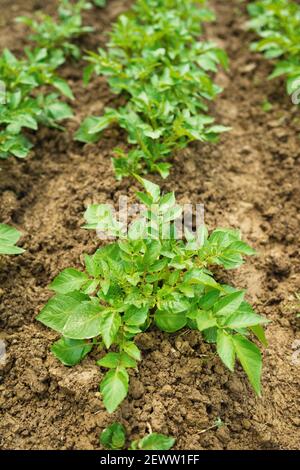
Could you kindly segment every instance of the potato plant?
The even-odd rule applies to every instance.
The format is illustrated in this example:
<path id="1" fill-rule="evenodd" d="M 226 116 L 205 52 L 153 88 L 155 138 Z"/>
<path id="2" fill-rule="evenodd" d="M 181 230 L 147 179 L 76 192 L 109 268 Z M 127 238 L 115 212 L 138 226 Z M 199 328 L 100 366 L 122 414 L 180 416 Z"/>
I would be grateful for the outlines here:
<path id="1" fill-rule="evenodd" d="M 87 84 L 93 73 L 105 76 L 113 92 L 127 97 L 127 104 L 116 109 L 107 108 L 101 117 L 87 117 L 76 134 L 76 140 L 83 142 L 97 142 L 106 128 L 115 124 L 126 130 L 128 137 L 129 151 L 122 148 L 115 149 L 114 167 L 118 179 L 133 173 L 158 172 L 164 177 L 168 176 L 170 165 L 169 160 L 172 152 L 183 148 L 190 142 L 195 140 L 214 142 L 220 133 L 228 129 L 223 126 L 214 124 L 214 119 L 208 113 L 208 104 L 221 92 L 221 88 L 213 82 L 211 77 L 217 70 L 220 64 L 226 68 L 228 64 L 227 56 L 224 51 L 210 41 L 197 41 L 202 32 L 202 22 L 214 20 L 214 15 L 203 5 L 204 1 L 180 0 L 152 0 L 148 1 L 138 0 L 127 14 L 122 14 L 114 25 L 107 49 L 99 49 L 98 53 L 90 52 L 87 58 L 90 64 L 85 71 L 85 80 Z"/>
<path id="2" fill-rule="evenodd" d="M 127 450 L 168 450 L 172 448 L 175 443 L 175 439 L 171 437 L 161 434 L 151 432 L 143 438 L 132 442 Z M 126 431 L 123 425 L 117 422 L 112 424 L 108 427 L 101 433 L 100 440 L 101 444 L 107 449 L 112 450 L 120 450 L 126 448 Z"/>
<path id="3" fill-rule="evenodd" d="M 298 91 L 298 105 L 300 100 L 300 5 L 290 0 L 262 0 L 251 3 L 248 7 L 252 19 L 249 23 L 249 27 L 257 33 L 262 39 L 252 45 L 252 49 L 263 53 L 269 59 L 274 59 L 276 64 L 273 72 L 269 78 L 273 78 L 284 75 L 286 79 L 287 93 L 292 95 Z"/>
<path id="4" fill-rule="evenodd" d="M 17 246 L 16 245 L 19 240 L 21 236 L 20 232 L 14 228 L 6 224 L 0 224 L 0 255 L 9 255 L 20 254 L 24 252 L 25 250 Z"/>
<path id="5" fill-rule="evenodd" d="M 209 235 L 204 225 L 194 234 L 186 229 L 184 240 L 176 236 L 176 220 L 181 214 L 181 209 L 176 203 L 174 192 L 162 195 L 158 185 L 137 176 L 146 191 L 137 193 L 137 197 L 145 206 L 145 212 L 131 224 L 127 233 L 124 226 L 114 216 L 113 212 L 106 205 L 94 205 L 87 208 L 85 229 L 101 230 L 118 239 L 100 248 L 91 256 L 85 255 L 85 271 L 68 268 L 55 278 L 49 287 L 55 294 L 37 317 L 40 322 L 63 335 L 52 347 L 52 352 L 64 365 L 71 366 L 77 364 L 95 347 L 102 353 L 97 363 L 101 369 L 108 369 L 100 385 L 103 401 L 108 412 L 113 413 L 127 395 L 129 383 L 128 369 L 135 369 L 141 358 L 141 353 L 134 341 L 136 335 L 154 326 L 165 332 L 174 333 L 185 328 L 197 329 L 206 341 L 215 343 L 218 355 L 229 370 L 234 371 L 236 359 L 240 362 L 257 394 L 261 392 L 260 381 L 262 362 L 260 350 L 250 339 L 250 335 L 256 336 L 262 343 L 266 343 L 262 325 L 266 323 L 266 319 L 256 313 L 246 300 L 244 291 L 218 281 L 212 272 L 215 266 L 231 269 L 238 268 L 243 262 L 243 255 L 254 255 L 254 250 L 241 240 L 239 230 L 217 229 Z"/>
<path id="6" fill-rule="evenodd" d="M 60 0 L 58 11 L 58 20 L 42 12 L 33 17 L 18 17 L 17 21 L 27 25 L 33 32 L 28 38 L 35 43 L 38 48 L 46 48 L 50 56 L 60 54 L 65 58 L 71 56 L 77 59 L 81 56 L 80 48 L 74 43 L 74 39 L 88 32 L 92 32 L 93 28 L 83 25 L 82 15 L 82 11 L 92 8 L 92 4 L 84 0 L 80 0 L 74 3 L 67 0 Z"/>
<path id="7" fill-rule="evenodd" d="M 35 18 L 20 17 L 16 20 L 29 26 L 34 31 L 30 38 L 36 45 L 32 48 L 26 48 L 24 57 L 19 59 L 12 54 L 9 50 L 5 49 L 0 57 L 0 158 L 5 159 L 12 155 L 19 158 L 23 158 L 27 156 L 33 145 L 24 132 L 25 129 L 36 130 L 40 124 L 61 129 L 60 122 L 73 116 L 71 108 L 65 103 L 61 101 L 59 94 L 73 100 L 74 96 L 67 82 L 57 74 L 56 69 L 62 65 L 68 56 L 78 58 L 81 50 L 72 42 L 75 38 L 93 29 L 82 25 L 81 13 L 83 9 L 91 8 L 91 4 L 83 0 L 73 3 L 67 0 L 60 0 L 57 20 L 42 13 Z M 60 93 L 47 92 L 49 85 Z"/>
<path id="8" fill-rule="evenodd" d="M 4 86 L 5 92 L 0 103 L 0 158 L 5 159 L 12 155 L 19 158 L 23 158 L 27 156 L 32 144 L 22 130 L 26 129 L 37 130 L 40 123 L 52 127 L 59 127 L 59 122 L 73 115 L 70 107 L 65 103 L 60 101 L 59 94 L 71 99 L 74 97 L 68 83 L 58 76 L 55 71 L 60 63 L 60 59 L 53 56 L 49 61 L 47 49 L 26 50 L 26 58 L 21 59 L 17 58 L 6 48 L 0 57 L 0 70 L 1 82 Z M 41 88 L 47 85 L 57 89 L 59 93 L 42 93 Z"/>

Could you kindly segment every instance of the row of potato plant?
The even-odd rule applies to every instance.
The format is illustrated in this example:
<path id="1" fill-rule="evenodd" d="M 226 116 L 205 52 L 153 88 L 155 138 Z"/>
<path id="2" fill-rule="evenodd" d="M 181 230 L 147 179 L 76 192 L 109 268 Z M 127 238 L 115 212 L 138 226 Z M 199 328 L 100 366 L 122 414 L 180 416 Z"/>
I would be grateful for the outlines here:
<path id="1" fill-rule="evenodd" d="M 300 96 L 300 4 L 289 0 L 261 0 L 252 3 L 247 7 L 252 18 L 249 24 L 249 28 L 253 30 L 259 35 L 261 39 L 252 45 L 252 50 L 264 53 L 266 58 L 274 60 L 276 64 L 274 70 L 270 76 L 272 78 L 283 76 L 286 78 L 286 87 L 289 95 L 296 93 L 295 99 L 299 105 Z"/>
<path id="2" fill-rule="evenodd" d="M 70 106 L 61 100 L 61 95 L 71 100 L 75 98 L 67 82 L 58 75 L 57 70 L 66 60 L 70 56 L 77 59 L 80 55 L 80 50 L 72 41 L 81 35 L 93 29 L 82 25 L 82 10 L 90 8 L 91 4 L 84 0 L 72 3 L 68 0 L 60 0 L 56 19 L 42 13 L 38 14 L 33 18 L 21 17 L 16 20 L 32 28 L 33 34 L 29 37 L 35 46 L 25 48 L 25 55 L 21 58 L 17 58 L 10 50 L 5 49 L 0 57 L 0 158 L 5 159 L 12 155 L 19 158 L 23 158 L 27 156 L 33 145 L 26 135 L 25 129 L 36 130 L 40 124 L 61 129 L 60 122 L 73 116 Z M 48 91 L 49 87 L 57 91 Z"/>
<path id="3" fill-rule="evenodd" d="M 91 63 L 85 70 L 85 82 L 88 83 L 93 73 L 107 77 L 108 82 L 113 92 L 117 94 L 122 93 L 127 99 L 127 104 L 118 108 L 106 108 L 102 117 L 91 116 L 85 119 L 76 135 L 77 140 L 83 142 L 97 142 L 106 128 L 116 123 L 127 132 L 129 148 L 116 148 L 113 163 L 118 179 L 134 173 L 159 172 L 162 177 L 167 177 L 171 165 L 168 161 L 173 151 L 184 148 L 189 142 L 196 140 L 215 142 L 220 133 L 228 129 L 223 126 L 214 124 L 214 120 L 208 113 L 208 104 L 222 91 L 220 86 L 213 82 L 212 77 L 220 64 L 226 68 L 228 64 L 226 53 L 212 42 L 198 39 L 202 34 L 202 23 L 214 19 L 214 14 L 205 6 L 205 0 L 198 1 L 190 0 L 137 0 L 128 13 L 121 15 L 113 26 L 107 49 L 99 48 L 98 53 L 90 52 L 86 59 Z"/>
<path id="4" fill-rule="evenodd" d="M 158 185 L 135 175 L 145 192 L 137 192 L 137 197 L 145 207 L 144 213 L 131 224 L 128 232 L 107 205 L 92 205 L 86 211 L 86 229 L 99 230 L 115 237 L 116 241 L 98 249 L 93 255 L 85 255 L 85 270 L 67 268 L 55 278 L 50 287 L 55 293 L 38 316 L 39 321 L 61 334 L 61 338 L 52 345 L 52 353 L 65 365 L 72 366 L 78 363 L 92 351 L 100 356 L 96 363 L 106 371 L 100 386 L 105 407 L 110 413 L 114 412 L 127 395 L 131 368 L 136 369 L 142 354 L 134 341 L 136 336 L 154 325 L 164 332 L 174 333 L 184 328 L 198 330 L 206 341 L 216 344 L 216 351 L 226 367 L 233 371 L 237 359 L 245 371 L 255 391 L 259 396 L 262 361 L 260 349 L 251 340 L 252 335 L 266 346 L 263 325 L 268 321 L 256 313 L 245 299 L 245 291 L 217 281 L 215 268 L 234 269 L 242 265 L 244 256 L 253 255 L 254 251 L 242 240 L 239 231 L 220 228 L 209 234 L 204 225 L 195 234 L 186 229 L 183 238 L 177 237 L 176 222 L 182 213 L 173 193 L 162 194 Z M 90 65 L 84 74 L 87 82 L 93 72 L 107 75 L 113 91 L 127 93 L 128 102 L 122 109 L 107 109 L 103 118 L 88 118 L 78 133 L 79 140 L 96 141 L 104 128 L 115 122 L 127 130 L 131 147 L 127 154 L 119 149 L 115 167 L 118 178 L 136 171 L 158 171 L 164 178 L 170 168 L 166 160 L 172 152 L 185 146 L 192 140 L 212 141 L 226 128 L 213 125 L 213 118 L 207 115 L 207 103 L 222 90 L 210 79 L 219 64 L 227 66 L 226 54 L 209 42 L 197 42 L 201 23 L 214 18 L 210 11 L 190 0 L 138 0 L 128 15 L 122 15 L 114 26 L 108 51 L 100 50 L 98 54 L 90 54 Z M 18 110 L 20 104 L 38 104 L 35 100 L 46 100 L 48 96 L 32 97 L 31 92 L 45 83 L 53 85 L 68 97 L 72 97 L 68 84 L 53 74 L 57 67 L 63 63 L 68 55 L 78 58 L 79 51 L 69 40 L 88 30 L 81 26 L 80 12 L 89 5 L 84 0 L 71 5 L 67 0 L 62 0 L 59 11 L 60 25 L 47 16 L 41 16 L 40 20 L 19 19 L 33 29 L 36 49 L 26 51 L 28 59 L 19 62 L 8 50 L 3 53 L 8 65 L 14 63 L 18 84 L 10 85 L 8 97 Z M 6 225 L 0 225 L 0 254 L 21 253 L 22 249 L 15 247 L 20 234 Z M 131 444 L 131 449 L 152 448 L 170 448 L 174 443 L 173 439 L 155 433 Z M 125 443 L 124 429 L 118 426 L 105 430 L 101 442 L 111 448 L 123 447 Z M 17 117 L 7 124 L 16 126 L 12 135 L 19 136 L 23 127 L 35 128 L 34 120 L 50 121 L 46 106 L 40 114 L 28 117 L 16 127 Z M 12 97 L 24 87 L 24 95 Z M 24 156 L 25 151 L 16 150 L 16 156 Z M 26 74 L 30 63 L 33 68 Z M 33 71 L 37 77 L 32 81 Z"/>

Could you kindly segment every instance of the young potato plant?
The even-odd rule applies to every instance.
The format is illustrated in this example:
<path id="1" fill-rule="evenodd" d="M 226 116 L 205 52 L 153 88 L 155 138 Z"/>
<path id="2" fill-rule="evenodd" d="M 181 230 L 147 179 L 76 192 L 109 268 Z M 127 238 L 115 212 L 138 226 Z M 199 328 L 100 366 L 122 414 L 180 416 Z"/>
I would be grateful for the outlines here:
<path id="1" fill-rule="evenodd" d="M 80 59 L 80 48 L 72 41 L 82 35 L 93 31 L 93 28 L 83 25 L 82 15 L 82 11 L 92 8 L 92 4 L 84 0 L 80 0 L 74 3 L 68 0 L 59 0 L 58 20 L 42 12 L 38 13 L 35 17 L 18 17 L 17 21 L 26 25 L 34 32 L 28 38 L 35 43 L 38 48 L 47 49 L 49 55 L 56 55 L 60 54 L 65 60 L 67 56 L 71 56 L 76 59 Z"/>
<path id="2" fill-rule="evenodd" d="M 21 236 L 20 232 L 8 225 L 4 224 L 0 224 L 0 255 L 9 255 L 20 254 L 24 252 L 25 250 L 16 246 L 16 244 L 19 240 Z"/>
<path id="3" fill-rule="evenodd" d="M 95 347 L 110 350 L 97 361 L 98 366 L 108 370 L 99 386 L 105 406 L 109 413 L 113 413 L 127 395 L 129 383 L 128 369 L 136 367 L 142 356 L 134 341 L 135 336 L 153 326 L 167 333 L 174 333 L 184 328 L 192 328 L 201 332 L 205 340 L 216 344 L 217 352 L 225 365 L 233 372 L 237 358 L 244 369 L 256 393 L 260 394 L 260 381 L 262 362 L 260 350 L 248 337 L 252 334 L 265 344 L 263 325 L 267 320 L 257 314 L 245 299 L 245 291 L 219 282 L 215 278 L 212 270 L 214 266 L 221 266 L 227 269 L 234 269 L 243 264 L 243 255 L 251 255 L 255 252 L 241 239 L 238 230 L 217 229 L 209 236 L 205 228 L 201 227 L 196 235 L 186 231 L 184 240 L 177 238 L 175 222 L 182 210 L 176 203 L 174 192 L 162 195 L 157 185 L 138 177 L 146 192 L 137 192 L 138 199 L 146 206 L 145 213 L 131 224 L 127 234 L 124 227 L 114 216 L 111 210 L 106 205 L 93 205 L 87 209 L 85 228 L 100 230 L 116 237 L 116 241 L 97 250 L 93 256 L 85 255 L 85 271 L 68 268 L 57 276 L 49 287 L 55 294 L 37 317 L 40 322 L 60 333 L 62 337 L 52 346 L 52 352 L 63 364 L 71 366 L 77 364 Z"/>
<path id="4" fill-rule="evenodd" d="M 32 145 L 30 141 L 23 132 L 24 129 L 38 130 L 39 124 L 60 128 L 59 122 L 73 115 L 70 107 L 59 99 L 60 94 L 70 99 L 74 98 L 72 92 L 66 81 L 58 76 L 54 71 L 60 63 L 59 58 L 52 57 L 48 62 L 48 54 L 46 49 L 26 50 L 26 58 L 18 59 L 6 48 L 0 57 L 0 71 L 1 83 L 4 88 L 0 103 L 0 158 L 4 159 L 12 155 L 22 159 L 27 156 Z M 57 89 L 60 93 L 51 93 L 45 94 L 41 92 L 41 88 L 47 85 Z"/>
<path id="5" fill-rule="evenodd" d="M 57 93 L 44 94 L 40 89 L 50 85 L 57 89 L 59 93 L 70 99 L 75 99 L 68 83 L 56 74 L 56 69 L 64 63 L 68 56 L 79 58 L 81 49 L 71 41 L 93 29 L 82 25 L 82 11 L 92 6 L 88 1 L 82 0 L 73 3 L 68 0 L 60 0 L 59 4 L 57 21 L 50 16 L 40 13 L 36 18 L 20 17 L 16 20 L 29 26 L 34 31 L 30 38 L 36 45 L 33 49 L 25 48 L 25 58 L 17 59 L 9 50 L 5 50 L 0 58 L 0 91 L 0 158 L 6 158 L 11 155 L 22 158 L 27 156 L 32 146 L 30 141 L 23 132 L 24 129 L 37 130 L 39 124 L 63 129 L 58 123 L 73 116 L 71 109 L 66 103 L 61 102 Z"/>
<path id="6" fill-rule="evenodd" d="M 132 442 L 127 450 L 168 450 L 172 448 L 175 443 L 175 439 L 171 437 L 161 434 L 151 432 L 143 438 Z M 101 433 L 100 440 L 101 444 L 107 449 L 112 450 L 120 450 L 126 448 L 126 431 L 123 425 L 117 422 L 112 424 L 108 427 Z"/>
<path id="7" fill-rule="evenodd" d="M 291 95 L 298 92 L 298 96 L 295 99 L 299 105 L 300 96 L 300 5 L 290 0 L 260 0 L 249 5 L 248 9 L 252 19 L 249 23 L 249 27 L 257 33 L 262 39 L 251 46 L 254 51 L 263 52 L 267 59 L 275 59 L 276 65 L 274 70 L 270 77 L 273 78 L 284 75 L 286 78 L 287 92 Z"/>
<path id="8" fill-rule="evenodd" d="M 138 0 L 127 14 L 122 14 L 114 25 L 107 50 L 99 49 L 97 53 L 91 52 L 87 58 L 90 64 L 85 71 L 85 83 L 89 81 L 93 73 L 106 76 L 112 91 L 117 94 L 123 93 L 128 99 L 127 104 L 116 109 L 107 108 L 101 117 L 88 117 L 82 124 L 76 135 L 77 140 L 83 142 L 97 142 L 106 128 L 115 123 L 127 131 L 129 147 L 129 151 L 119 148 L 115 149 L 116 157 L 113 162 L 117 177 L 121 178 L 132 173 L 159 172 L 163 178 L 168 176 L 170 165 L 167 161 L 173 151 L 184 148 L 189 142 L 196 140 L 215 142 L 220 133 L 228 129 L 223 126 L 214 125 L 214 119 L 208 115 L 208 104 L 223 90 L 213 82 L 211 75 L 216 72 L 219 64 L 227 68 L 227 57 L 224 51 L 210 42 L 197 40 L 202 31 L 201 23 L 215 19 L 213 14 L 203 6 L 199 7 L 196 3 L 205 3 L 188 0 L 152 0 L 148 1 Z"/>

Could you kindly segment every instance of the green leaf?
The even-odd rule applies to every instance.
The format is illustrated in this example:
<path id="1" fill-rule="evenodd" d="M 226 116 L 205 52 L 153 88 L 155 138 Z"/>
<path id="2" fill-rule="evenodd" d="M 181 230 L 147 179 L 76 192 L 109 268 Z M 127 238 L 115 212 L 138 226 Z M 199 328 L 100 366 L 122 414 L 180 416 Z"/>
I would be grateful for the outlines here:
<path id="1" fill-rule="evenodd" d="M 260 325 L 256 325 L 251 327 L 250 328 L 250 329 L 253 333 L 264 346 L 267 347 L 268 345 L 268 341 L 267 341 L 263 327 Z"/>
<path id="2" fill-rule="evenodd" d="M 214 309 L 214 313 L 220 316 L 226 316 L 235 312 L 240 306 L 243 301 L 245 295 L 245 291 L 238 291 L 223 297 L 215 304 Z"/>
<path id="3" fill-rule="evenodd" d="M 245 328 L 258 325 L 267 323 L 268 321 L 266 319 L 255 313 L 249 304 L 243 301 L 240 308 L 226 319 L 224 326 L 234 329 L 241 328 Z"/>
<path id="4" fill-rule="evenodd" d="M 217 327 L 212 327 L 202 331 L 202 333 L 205 339 L 208 343 L 216 343 L 217 341 L 217 331 L 218 331 Z"/>
<path id="5" fill-rule="evenodd" d="M 172 193 L 168 193 L 166 194 L 162 197 L 161 198 L 159 202 L 159 209 L 161 212 L 165 212 L 166 211 L 172 207 L 175 206 L 176 202 L 175 195 L 173 191 Z"/>
<path id="6" fill-rule="evenodd" d="M 72 268 L 67 268 L 58 275 L 50 285 L 49 288 L 57 293 L 62 294 L 66 294 L 76 290 L 80 290 L 83 285 L 89 280 L 88 276 L 84 273 Z"/>
<path id="7" fill-rule="evenodd" d="M 112 368 L 114 369 L 118 367 L 131 368 L 136 368 L 137 365 L 135 360 L 129 355 L 125 352 L 118 353 L 110 352 L 109 351 L 103 358 L 98 361 L 97 360 L 97 365 L 102 366 L 100 367 Z"/>
<path id="8" fill-rule="evenodd" d="M 138 326 L 144 324 L 147 318 L 148 314 L 148 307 L 141 307 L 139 308 L 134 306 L 130 306 L 125 313 L 123 317 L 124 322 L 128 325 Z"/>
<path id="9" fill-rule="evenodd" d="M 97 365 L 103 367 L 108 368 L 112 368 L 114 369 L 118 367 L 120 363 L 120 353 L 110 352 L 109 352 L 101 359 L 97 361 Z"/>
<path id="10" fill-rule="evenodd" d="M 114 341 L 116 335 L 121 325 L 121 318 L 119 313 L 109 310 L 108 311 L 104 311 L 102 315 L 101 326 L 101 334 L 106 348 L 109 348 Z"/>
<path id="11" fill-rule="evenodd" d="M 154 169 L 157 170 L 162 178 L 165 179 L 169 176 L 170 172 L 171 164 L 162 162 L 163 163 L 158 163 L 154 165 Z"/>
<path id="12" fill-rule="evenodd" d="M 136 362 L 130 355 L 125 352 L 121 352 L 120 355 L 120 365 L 125 368 L 135 368 L 137 367 L 137 363 Z"/>
<path id="13" fill-rule="evenodd" d="M 219 284 L 210 276 L 199 269 L 191 269 L 193 270 L 187 272 L 184 277 L 184 281 L 189 283 L 192 284 L 198 284 L 203 285 L 207 287 L 218 288 Z"/>
<path id="14" fill-rule="evenodd" d="M 19 240 L 21 236 L 20 231 L 19 233 L 16 229 L 5 224 L 0 224 L 0 254 L 4 255 L 8 255 L 19 254 L 23 253 L 25 250 L 21 249 L 21 248 L 14 246 Z"/>
<path id="15" fill-rule="evenodd" d="M 256 251 L 253 249 L 246 243 L 242 241 L 235 241 L 229 245 L 228 250 L 235 251 L 242 254 L 250 256 L 256 254 Z"/>
<path id="16" fill-rule="evenodd" d="M 196 321 L 197 327 L 199 331 L 202 331 L 212 327 L 216 326 L 216 320 L 211 311 L 201 310 L 197 310 L 188 315 L 189 317 Z"/>
<path id="17" fill-rule="evenodd" d="M 66 366 L 73 366 L 79 363 L 92 349 L 93 345 L 83 340 L 76 340 L 63 337 L 52 345 L 51 350 L 54 355 Z"/>
<path id="18" fill-rule="evenodd" d="M 161 245 L 160 241 L 156 240 L 151 240 L 151 241 L 147 243 L 147 247 L 143 260 L 143 264 L 148 266 L 148 267 L 152 265 L 158 258 L 160 254 L 161 249 Z"/>
<path id="19" fill-rule="evenodd" d="M 94 124 L 89 127 L 88 132 L 90 134 L 98 134 L 100 133 L 108 127 L 116 120 L 117 116 L 117 114 L 115 110 L 110 110 L 108 109 L 104 115 L 100 117 L 94 119 L 93 123 Z"/>
<path id="20" fill-rule="evenodd" d="M 97 142 L 100 138 L 101 133 L 93 134 L 90 133 L 90 129 L 94 127 L 97 123 L 97 117 L 92 116 L 85 119 L 82 123 L 80 127 L 75 134 L 75 140 L 85 143 L 93 143 Z"/>
<path id="21" fill-rule="evenodd" d="M 152 207 L 151 206 L 153 202 L 153 201 L 152 197 L 145 193 L 139 192 L 137 192 L 136 195 L 139 200 L 148 207 Z"/>
<path id="22" fill-rule="evenodd" d="M 150 181 L 140 177 L 141 176 L 135 175 L 136 178 L 145 189 L 150 196 L 152 197 L 153 201 L 154 202 L 158 202 L 158 201 L 160 197 L 160 187 L 156 184 L 155 184 Z"/>
<path id="23" fill-rule="evenodd" d="M 207 293 L 201 297 L 198 304 L 201 309 L 208 310 L 212 309 L 212 308 L 219 298 L 220 294 L 220 291 L 216 290 L 211 290 L 211 291 Z"/>
<path id="24" fill-rule="evenodd" d="M 142 439 L 138 441 L 137 446 L 139 450 L 168 450 L 172 448 L 175 443 L 175 439 L 171 437 L 163 435 L 163 434 L 152 433 Z"/>
<path id="25" fill-rule="evenodd" d="M 113 413 L 124 399 L 127 395 L 129 378 L 126 369 L 122 368 L 117 368 L 109 371 L 104 377 L 100 385 L 100 391 L 103 396 L 103 401 L 106 408 L 109 413 Z"/>
<path id="26" fill-rule="evenodd" d="M 54 120 L 59 122 L 60 121 L 73 117 L 73 113 L 71 108 L 65 103 L 56 102 L 48 106 L 47 110 L 51 115 Z"/>
<path id="27" fill-rule="evenodd" d="M 105 428 L 101 434 L 100 439 L 101 444 L 106 448 L 112 450 L 119 450 L 124 448 L 126 439 L 125 429 L 123 425 L 119 423 L 113 423 L 113 424 L 106 428 Z"/>
<path id="28" fill-rule="evenodd" d="M 217 351 L 219 356 L 224 364 L 228 367 L 230 371 L 234 372 L 235 358 L 235 349 L 232 337 L 220 329 L 218 329 L 217 336 Z"/>
<path id="29" fill-rule="evenodd" d="M 137 346 L 132 342 L 125 342 L 122 347 L 125 352 L 131 357 L 136 360 L 139 361 L 141 360 L 141 353 Z"/>
<path id="30" fill-rule="evenodd" d="M 165 311 L 157 310 L 154 316 L 155 324 L 156 322 L 157 327 L 166 332 L 171 333 L 175 332 L 181 329 L 186 325 L 187 321 L 186 314 L 183 312 L 179 312 Z"/>
<path id="31" fill-rule="evenodd" d="M 95 256 L 93 256 L 85 255 L 84 257 L 86 269 L 89 275 L 95 278 L 99 277 L 101 270 L 101 268 Z"/>
<path id="32" fill-rule="evenodd" d="M 72 100 L 75 99 L 71 89 L 66 81 L 60 78 L 55 78 L 52 82 L 53 86 L 59 90 L 63 95 Z"/>
<path id="33" fill-rule="evenodd" d="M 261 383 L 260 385 L 262 366 L 262 359 L 260 350 L 255 345 L 242 335 L 236 335 L 232 337 L 236 354 L 240 362 L 248 377 L 250 382 L 258 396 L 261 396 Z"/>
<path id="34" fill-rule="evenodd" d="M 37 318 L 40 322 L 60 333 L 64 336 L 73 339 L 87 339 L 95 337 L 99 335 L 101 330 L 101 307 L 92 302 L 79 300 L 69 295 L 64 295 L 60 294 L 50 299 Z"/>

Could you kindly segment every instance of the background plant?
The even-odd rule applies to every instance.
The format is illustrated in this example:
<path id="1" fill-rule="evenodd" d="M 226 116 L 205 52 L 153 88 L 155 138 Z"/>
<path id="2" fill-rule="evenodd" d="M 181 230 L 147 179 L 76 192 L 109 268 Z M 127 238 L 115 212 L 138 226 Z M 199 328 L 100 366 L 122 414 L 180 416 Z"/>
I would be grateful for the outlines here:
<path id="1" fill-rule="evenodd" d="M 82 124 L 75 138 L 82 142 L 95 142 L 99 140 L 104 129 L 115 123 L 126 130 L 130 147 L 129 152 L 119 148 L 115 150 L 114 167 L 118 178 L 131 174 L 151 171 L 158 172 L 164 177 L 168 175 L 170 164 L 166 161 L 174 150 L 181 149 L 194 140 L 215 142 L 219 134 L 228 129 L 223 126 L 213 125 L 214 119 L 207 114 L 208 102 L 212 100 L 221 92 L 221 88 L 212 81 L 211 74 L 216 72 L 219 64 L 226 67 L 228 63 L 226 53 L 209 41 L 197 41 L 202 31 L 202 22 L 215 19 L 213 13 L 203 6 L 196 5 L 205 1 L 196 2 L 191 0 L 152 0 L 146 1 L 138 0 L 128 14 L 122 14 L 113 26 L 107 50 L 99 48 L 98 53 L 91 52 L 87 58 L 90 63 L 85 72 L 86 84 L 93 73 L 106 76 L 112 91 L 117 94 L 122 93 L 128 98 L 127 104 L 117 109 L 107 108 L 102 117 L 88 117 Z"/>
<path id="2" fill-rule="evenodd" d="M 146 206 L 144 214 L 132 223 L 127 234 L 119 221 L 115 219 L 111 209 L 103 204 L 90 206 L 85 215 L 87 222 L 84 228 L 101 230 L 117 237 L 117 241 L 100 248 L 91 256 L 85 255 L 85 272 L 71 268 L 65 270 L 55 278 L 50 287 L 55 294 L 37 317 L 42 323 L 60 333 L 62 337 L 52 346 L 52 353 L 66 365 L 75 365 L 95 347 L 101 350 L 113 348 L 96 362 L 100 367 L 108 370 L 101 383 L 100 388 L 106 409 L 112 413 L 127 395 L 129 380 L 128 369 L 136 367 L 142 356 L 134 341 L 135 336 L 154 324 L 163 331 L 173 333 L 185 328 L 191 328 L 201 331 L 205 340 L 216 344 L 218 354 L 223 362 L 230 370 L 234 370 L 236 358 L 240 361 L 256 393 L 260 395 L 260 380 L 262 363 L 260 350 L 248 337 L 254 334 L 262 343 L 266 343 L 262 325 L 267 321 L 255 312 L 245 299 L 245 291 L 219 282 L 215 278 L 211 269 L 218 265 L 231 270 L 243 264 L 243 255 L 251 255 L 255 252 L 241 240 L 239 232 L 235 230 L 217 229 L 209 236 L 205 227 L 201 227 L 196 235 L 186 231 L 184 240 L 177 239 L 175 222 L 182 210 L 176 203 L 174 193 L 161 195 L 159 186 L 138 177 L 146 192 L 138 192 L 137 197 Z"/>
<path id="3" fill-rule="evenodd" d="M 270 78 L 274 78 L 283 75 L 286 77 L 287 92 L 291 95 L 300 90 L 300 5 L 295 2 L 288 0 L 260 0 L 249 5 L 248 9 L 252 19 L 249 23 L 249 27 L 257 33 L 261 37 L 261 41 L 255 42 L 252 46 L 252 50 L 256 51 L 263 52 L 266 58 L 271 59 L 275 59 L 276 63 L 275 68 Z"/>
<path id="4" fill-rule="evenodd" d="M 24 252 L 25 250 L 16 246 L 16 244 L 19 240 L 21 236 L 20 232 L 18 231 L 14 228 L 8 225 L 4 224 L 0 224 L 0 255 L 9 255 L 20 254 Z"/>
<path id="5" fill-rule="evenodd" d="M 57 19 L 42 12 L 40 12 L 33 17 L 18 17 L 17 21 L 27 25 L 33 32 L 28 38 L 35 43 L 38 48 L 45 48 L 50 56 L 60 54 L 65 58 L 71 56 L 77 59 L 81 56 L 80 48 L 74 42 L 75 39 L 88 32 L 92 32 L 94 28 L 87 26 L 83 26 L 82 11 L 92 8 L 92 4 L 85 0 L 80 0 L 74 3 L 67 0 L 60 0 L 59 3 Z"/>
<path id="6" fill-rule="evenodd" d="M 32 29 L 33 33 L 30 38 L 36 45 L 32 48 L 26 48 L 24 57 L 20 59 L 16 58 L 9 50 L 5 49 L 0 58 L 1 99 L 0 104 L 0 158 L 6 158 L 11 155 L 21 158 L 26 157 L 33 144 L 24 133 L 24 129 L 37 130 L 40 124 L 61 129 L 59 122 L 73 116 L 71 108 L 65 103 L 61 101 L 59 94 L 72 100 L 74 96 L 67 82 L 57 74 L 56 69 L 64 63 L 69 55 L 78 59 L 80 55 L 80 48 L 72 42 L 81 35 L 93 29 L 82 25 L 82 11 L 91 7 L 90 3 L 83 0 L 73 3 L 67 0 L 60 0 L 57 19 L 42 13 L 33 18 L 19 17 L 18 21 L 26 24 Z M 47 92 L 49 86 L 53 87 L 60 93 Z"/>
<path id="7" fill-rule="evenodd" d="M 4 159 L 11 155 L 22 158 L 27 156 L 32 144 L 23 132 L 24 129 L 37 130 L 39 124 L 60 128 L 57 123 L 72 116 L 71 108 L 65 103 L 60 101 L 58 93 L 48 93 L 40 91 L 42 87 L 51 86 L 57 89 L 60 94 L 72 99 L 73 95 L 71 90 L 66 81 L 59 77 L 55 71 L 60 62 L 59 58 L 53 56 L 49 62 L 47 49 L 26 50 L 26 58 L 18 59 L 6 48 L 0 57 L 0 72 L 1 80 L 5 87 L 5 98 L 0 106 L 0 158 Z"/>
<path id="8" fill-rule="evenodd" d="M 132 442 L 129 447 L 129 450 L 168 450 L 172 448 L 175 443 L 175 439 L 171 437 L 161 434 L 151 432 L 143 438 Z M 126 431 L 123 425 L 117 422 L 112 424 L 108 427 L 101 433 L 100 440 L 101 444 L 106 448 L 110 450 L 120 450 L 126 448 Z"/>

